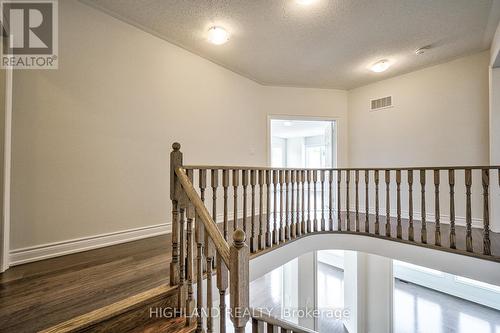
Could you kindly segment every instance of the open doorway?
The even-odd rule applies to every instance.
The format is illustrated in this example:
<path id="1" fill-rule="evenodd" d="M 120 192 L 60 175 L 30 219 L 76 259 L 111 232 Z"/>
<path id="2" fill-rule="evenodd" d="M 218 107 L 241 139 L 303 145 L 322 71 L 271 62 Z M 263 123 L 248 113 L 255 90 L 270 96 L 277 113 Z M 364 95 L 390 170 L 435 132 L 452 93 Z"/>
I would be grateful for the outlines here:
<path id="1" fill-rule="evenodd" d="M 270 118 L 270 133 L 269 158 L 272 167 L 303 168 L 325 168 L 336 167 L 337 161 L 336 130 L 336 122 L 333 120 L 295 119 L 277 118 Z"/>

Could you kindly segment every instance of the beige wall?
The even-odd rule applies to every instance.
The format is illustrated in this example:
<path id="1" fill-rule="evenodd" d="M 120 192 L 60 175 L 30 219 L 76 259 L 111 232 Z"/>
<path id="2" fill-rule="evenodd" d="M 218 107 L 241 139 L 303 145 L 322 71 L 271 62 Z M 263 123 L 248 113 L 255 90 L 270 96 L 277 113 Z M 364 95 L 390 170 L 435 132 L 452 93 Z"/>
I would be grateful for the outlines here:
<path id="1" fill-rule="evenodd" d="M 489 51 L 481 53 L 355 89 L 349 92 L 349 136 L 350 164 L 354 167 L 362 166 L 461 165 L 489 164 L 488 139 L 488 73 Z M 369 111 L 370 99 L 393 95 L 394 107 L 374 112 Z"/>
<path id="2" fill-rule="evenodd" d="M 186 163 L 265 165 L 266 161 L 267 114 L 287 114 L 338 117 L 342 125 L 342 144 L 347 147 L 347 91 L 264 87 L 175 46 L 73 0 L 59 1 L 60 62 L 58 70 L 32 71 L 16 71 L 14 81 L 12 215 L 11 249 L 15 249 L 139 227 L 166 223 L 170 220 L 168 155 L 172 141 L 181 141 Z"/>
<path id="3" fill-rule="evenodd" d="M 352 167 L 449 166 L 454 165 L 489 165 L 488 84 L 489 50 L 446 63 L 355 89 L 349 92 L 349 160 Z M 473 224 L 482 225 L 481 177 L 479 172 L 473 175 Z M 456 173 L 456 205 L 457 223 L 464 223 L 465 212 L 464 175 L 462 171 Z M 447 222 L 449 218 L 449 193 L 447 185 L 447 173 L 441 172 L 441 206 L 442 222 Z M 434 220 L 434 196 L 433 175 L 429 172 L 426 177 L 427 209 L 427 219 Z M 369 111 L 370 99 L 388 96 L 393 95 L 394 107 L 373 112 Z M 414 177 L 414 202 L 415 216 L 419 219 L 420 205 L 420 180 L 417 172 Z M 408 214 L 406 174 L 404 172 L 401 191 L 403 216 Z M 385 187 L 383 175 L 381 175 L 381 211 L 385 216 Z M 392 214 L 395 214 L 396 191 L 393 185 L 391 190 Z M 370 207 L 374 207 L 374 193 L 372 185 Z M 391 183 L 395 184 L 393 173 Z M 496 225 L 491 226 L 498 230 Z M 365 200 L 362 195 L 361 202 Z"/>

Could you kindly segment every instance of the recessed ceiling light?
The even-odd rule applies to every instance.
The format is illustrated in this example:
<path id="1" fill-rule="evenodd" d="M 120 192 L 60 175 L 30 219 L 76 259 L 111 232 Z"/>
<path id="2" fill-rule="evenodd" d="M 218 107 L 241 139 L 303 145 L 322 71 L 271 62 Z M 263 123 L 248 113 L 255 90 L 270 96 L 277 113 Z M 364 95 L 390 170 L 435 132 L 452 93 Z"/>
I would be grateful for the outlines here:
<path id="1" fill-rule="evenodd" d="M 298 4 L 303 5 L 309 5 L 315 2 L 317 0 L 295 0 Z"/>
<path id="2" fill-rule="evenodd" d="M 371 66 L 371 70 L 374 72 L 378 72 L 376 73 L 382 72 L 386 70 L 390 67 L 390 64 L 388 60 L 384 59 L 377 62 Z"/>
<path id="3" fill-rule="evenodd" d="M 216 45 L 220 45 L 226 43 L 229 39 L 229 34 L 224 28 L 216 26 L 209 28 L 207 37 L 209 42 Z"/>

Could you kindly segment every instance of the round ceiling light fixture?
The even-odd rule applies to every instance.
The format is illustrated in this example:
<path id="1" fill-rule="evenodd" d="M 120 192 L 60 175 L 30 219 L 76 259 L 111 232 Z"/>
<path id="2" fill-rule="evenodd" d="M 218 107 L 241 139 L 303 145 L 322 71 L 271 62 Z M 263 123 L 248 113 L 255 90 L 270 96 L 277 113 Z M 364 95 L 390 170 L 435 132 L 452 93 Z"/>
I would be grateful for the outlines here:
<path id="1" fill-rule="evenodd" d="M 390 64 L 388 60 L 386 58 L 375 63 L 371 66 L 371 70 L 376 73 L 383 72 L 389 68 L 390 66 Z"/>
<path id="2" fill-rule="evenodd" d="M 230 36 L 228 32 L 224 28 L 217 26 L 212 26 L 208 31 L 207 38 L 209 42 L 215 45 L 221 45 L 227 42 L 228 41 Z"/>
<path id="3" fill-rule="evenodd" d="M 309 5 L 315 2 L 317 0 L 295 0 L 296 2 L 297 3 L 301 5 Z"/>

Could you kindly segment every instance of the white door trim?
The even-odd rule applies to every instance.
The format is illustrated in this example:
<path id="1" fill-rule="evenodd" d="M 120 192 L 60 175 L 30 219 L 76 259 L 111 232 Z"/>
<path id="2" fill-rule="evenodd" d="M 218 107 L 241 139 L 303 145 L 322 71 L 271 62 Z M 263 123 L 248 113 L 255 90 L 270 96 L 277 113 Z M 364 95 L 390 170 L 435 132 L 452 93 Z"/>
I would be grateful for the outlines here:
<path id="1" fill-rule="evenodd" d="M 281 114 L 279 115 L 267 115 L 267 141 L 266 145 L 267 155 L 267 166 L 271 168 L 271 148 L 270 150 L 271 142 L 271 120 L 292 120 L 315 121 L 329 121 L 335 123 L 335 130 L 333 134 L 333 140 L 334 145 L 332 145 L 332 162 L 338 166 L 339 162 L 339 149 L 338 144 L 340 128 L 340 117 L 311 116 L 301 115 L 285 115 Z"/>
<path id="2" fill-rule="evenodd" d="M 10 265 L 9 259 L 10 243 L 10 199 L 11 177 L 11 150 L 12 128 L 12 110 L 13 76 L 13 67 L 6 68 L 5 83 L 5 97 L 4 132 L 3 142 L 4 146 L 3 167 L 3 181 L 2 198 L 3 212 L 0 223 L 1 227 L 0 238 L 1 236 L 0 261 L 0 272 L 4 272 Z"/>

